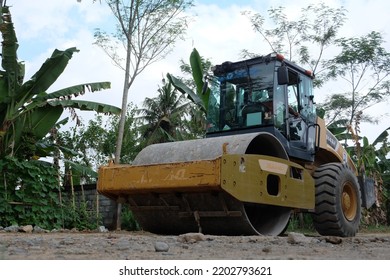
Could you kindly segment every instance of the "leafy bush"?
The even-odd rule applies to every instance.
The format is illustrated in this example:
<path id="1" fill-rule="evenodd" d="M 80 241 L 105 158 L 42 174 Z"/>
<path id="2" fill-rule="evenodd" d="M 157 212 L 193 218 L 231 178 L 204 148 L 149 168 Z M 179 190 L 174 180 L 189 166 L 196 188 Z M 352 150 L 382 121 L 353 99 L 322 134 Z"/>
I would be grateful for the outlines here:
<path id="1" fill-rule="evenodd" d="M 75 201 L 75 197 L 72 197 L 72 194 L 70 194 L 64 198 L 64 208 L 63 210 L 64 214 L 63 227 L 69 229 L 75 228 L 79 230 L 92 230 L 97 228 L 101 223 L 101 217 L 97 211 L 95 207 L 94 207 L 82 197 L 79 201 Z"/>
<path id="2" fill-rule="evenodd" d="M 67 195 L 60 186 L 58 180 L 58 174 L 56 168 L 51 164 L 47 162 L 34 160 L 29 161 L 16 159 L 11 157 L 0 159 L 0 225 L 4 227 L 12 225 L 36 225 L 42 228 L 49 230 L 57 228 L 76 228 L 80 230 L 91 229 L 96 229 L 100 223 L 101 218 L 94 207 L 88 204 L 84 197 L 76 201 L 71 194 Z"/>
<path id="3" fill-rule="evenodd" d="M 31 160 L 33 161 L 20 160 L 10 157 L 0 159 L 0 225 L 7 226 L 14 224 L 23 225 L 29 224 L 38 226 L 47 229 L 60 228 L 62 223 L 62 218 L 60 201 L 59 196 L 59 187 L 56 169 L 50 164 L 46 162 Z"/>
<path id="4" fill-rule="evenodd" d="M 122 207 L 121 220 L 121 225 L 122 229 L 131 231 L 140 230 L 139 224 L 138 224 L 133 215 L 133 214 L 129 208 L 128 205 L 124 204 Z"/>

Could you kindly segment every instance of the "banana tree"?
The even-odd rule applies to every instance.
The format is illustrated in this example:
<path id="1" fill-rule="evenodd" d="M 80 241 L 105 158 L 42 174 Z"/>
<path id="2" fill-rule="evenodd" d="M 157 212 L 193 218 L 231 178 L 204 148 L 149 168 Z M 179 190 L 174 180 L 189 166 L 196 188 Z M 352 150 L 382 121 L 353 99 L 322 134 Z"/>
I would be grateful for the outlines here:
<path id="1" fill-rule="evenodd" d="M 363 144 L 361 148 L 360 155 L 358 159 L 358 166 L 363 166 L 367 174 L 372 176 L 378 174 L 379 176 L 383 176 L 389 170 L 390 166 L 390 161 L 388 157 L 390 152 L 390 148 L 388 143 L 389 139 L 388 140 L 389 135 L 390 127 L 379 134 L 379 136 L 370 144 L 367 138 L 363 136 Z"/>
<path id="2" fill-rule="evenodd" d="M 190 56 L 190 62 L 192 73 L 193 79 L 195 84 L 196 92 L 195 92 L 183 82 L 179 79 L 170 74 L 167 75 L 169 79 L 172 83 L 181 93 L 186 94 L 189 99 L 191 100 L 205 113 L 207 112 L 210 94 L 210 89 L 207 84 L 204 80 L 204 74 L 203 70 L 202 59 L 197 50 L 194 48 Z"/>
<path id="3" fill-rule="evenodd" d="M 31 156 L 34 151 L 34 145 L 47 134 L 56 123 L 62 114 L 65 108 L 95 111 L 101 113 L 112 113 L 116 114 L 120 112 L 119 108 L 105 104 L 89 101 L 71 99 L 88 91 L 94 92 L 110 88 L 110 82 L 103 82 L 89 83 L 72 86 L 49 93 L 48 90 L 63 72 L 74 53 L 79 51 L 75 48 L 69 48 L 65 50 L 55 50 L 36 73 L 26 82 L 24 82 L 24 64 L 18 61 L 17 54 L 18 44 L 8 5 L 1 7 L 0 28 L 3 37 L 2 46 L 2 60 L 0 74 L 0 158 L 7 155 L 27 157 Z"/>

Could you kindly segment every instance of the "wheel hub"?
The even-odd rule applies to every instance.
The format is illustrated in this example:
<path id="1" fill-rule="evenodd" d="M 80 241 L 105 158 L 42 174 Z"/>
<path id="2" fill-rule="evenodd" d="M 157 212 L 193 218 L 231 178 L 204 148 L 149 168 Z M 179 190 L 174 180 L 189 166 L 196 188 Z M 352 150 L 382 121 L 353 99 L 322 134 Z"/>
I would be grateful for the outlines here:
<path id="1" fill-rule="evenodd" d="M 347 220 L 351 221 L 355 218 L 357 211 L 356 195 L 353 190 L 353 188 L 350 183 L 349 185 L 348 183 L 344 186 L 341 198 L 342 199 L 341 203 L 342 203 L 343 214 Z"/>

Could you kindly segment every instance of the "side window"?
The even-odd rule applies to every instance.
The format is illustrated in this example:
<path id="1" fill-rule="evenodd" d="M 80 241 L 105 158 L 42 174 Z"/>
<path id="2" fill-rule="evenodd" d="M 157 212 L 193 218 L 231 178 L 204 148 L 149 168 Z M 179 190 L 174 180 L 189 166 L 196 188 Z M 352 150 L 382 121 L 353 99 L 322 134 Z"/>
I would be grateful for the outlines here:
<path id="1" fill-rule="evenodd" d="M 289 108 L 289 112 L 291 112 L 291 109 L 296 112 L 299 112 L 300 110 L 299 96 L 298 89 L 298 77 L 297 73 L 296 73 L 289 71 L 289 83 L 287 88 L 288 102 Z"/>
<path id="2" fill-rule="evenodd" d="M 302 116 L 310 122 L 315 122 L 316 110 L 313 101 L 313 96 L 312 81 L 309 77 L 303 76 L 300 85 L 300 103 L 302 107 L 301 114 Z"/>
<path id="3" fill-rule="evenodd" d="M 219 111 L 220 113 L 220 84 L 221 83 L 217 82 L 211 84 L 211 92 L 209 100 L 207 116 L 207 132 L 211 132 L 216 131 L 219 129 L 220 116 Z"/>
<path id="4" fill-rule="evenodd" d="M 286 103 L 285 98 L 285 94 L 286 86 L 284 85 L 278 85 L 276 81 L 275 84 L 275 92 L 273 96 L 274 100 L 274 122 L 275 126 L 282 134 L 286 135 L 286 114 L 287 110 L 285 104 Z"/>

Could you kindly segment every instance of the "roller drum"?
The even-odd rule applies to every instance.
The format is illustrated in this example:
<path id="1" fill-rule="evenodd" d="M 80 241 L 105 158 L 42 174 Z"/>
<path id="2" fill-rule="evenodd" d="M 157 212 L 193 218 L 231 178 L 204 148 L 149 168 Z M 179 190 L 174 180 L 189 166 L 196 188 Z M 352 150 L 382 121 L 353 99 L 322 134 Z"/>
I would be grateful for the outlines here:
<path id="1" fill-rule="evenodd" d="M 137 220 L 143 229 L 152 232 L 162 234 L 177 234 L 198 231 L 209 234 L 238 235 L 255 235 L 259 234 L 268 235 L 279 235 L 284 231 L 289 221 L 291 208 L 268 205 L 248 204 L 238 200 L 222 190 L 218 192 L 183 193 L 177 192 L 133 195 L 130 201 L 130 206 Z M 147 165 L 210 160 L 219 157 L 224 153 L 231 154 L 257 154 L 273 156 L 284 159 L 289 159 L 282 145 L 271 133 L 252 133 L 246 134 L 218 137 L 150 145 L 139 153 L 132 165 Z"/>

